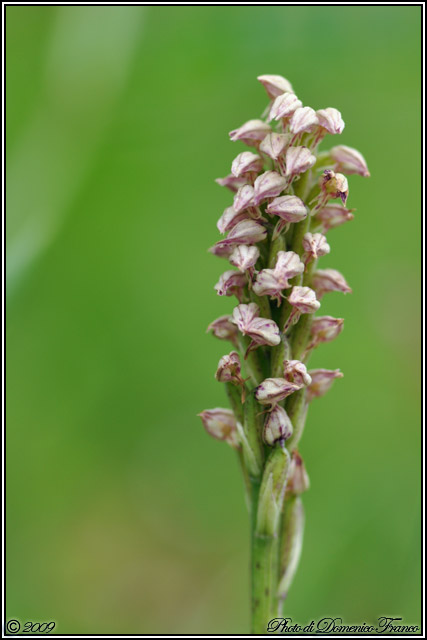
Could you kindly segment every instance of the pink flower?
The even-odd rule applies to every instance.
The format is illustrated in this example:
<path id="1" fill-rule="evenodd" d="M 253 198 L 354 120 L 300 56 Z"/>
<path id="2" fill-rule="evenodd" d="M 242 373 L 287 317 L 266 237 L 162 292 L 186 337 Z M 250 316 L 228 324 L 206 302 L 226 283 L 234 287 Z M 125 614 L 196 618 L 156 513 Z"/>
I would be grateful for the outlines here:
<path id="1" fill-rule="evenodd" d="M 235 196 L 233 202 L 233 207 L 236 212 L 240 213 L 253 205 L 254 189 L 251 185 L 246 184 L 240 187 Z"/>
<path id="2" fill-rule="evenodd" d="M 219 296 L 229 296 L 236 295 L 239 301 L 242 301 L 243 297 L 243 291 L 246 284 L 246 276 L 242 273 L 230 270 L 223 273 L 220 277 L 218 282 L 214 287 Z"/>
<path id="3" fill-rule="evenodd" d="M 266 206 L 266 212 L 271 215 L 277 215 L 281 220 L 279 221 L 273 234 L 273 239 L 278 236 L 286 225 L 290 223 L 299 222 L 307 217 L 307 209 L 303 201 L 296 196 L 290 195 L 277 197 Z"/>
<path id="4" fill-rule="evenodd" d="M 219 382 L 231 382 L 235 384 L 242 384 L 241 371 L 241 367 L 239 355 L 236 351 L 232 351 L 230 354 L 223 356 L 219 361 L 215 377 Z"/>
<path id="5" fill-rule="evenodd" d="M 284 441 L 290 438 L 293 431 L 293 427 L 290 419 L 285 410 L 280 405 L 276 404 L 268 414 L 264 424 L 263 439 L 267 445 L 274 446 L 276 442 Z"/>
<path id="6" fill-rule="evenodd" d="M 315 216 L 315 221 L 321 223 L 323 232 L 327 232 L 328 230 L 336 227 L 348 221 L 353 220 L 354 216 L 349 209 L 339 203 L 329 203 L 318 211 Z"/>
<path id="7" fill-rule="evenodd" d="M 265 239 L 267 235 L 266 229 L 259 223 L 253 220 L 242 220 L 233 227 L 228 235 L 225 239 L 219 241 L 212 249 L 217 248 L 220 253 L 224 251 L 223 255 L 229 256 L 232 252 L 226 253 L 225 247 L 232 245 L 235 246 L 241 244 L 254 244 Z"/>
<path id="8" fill-rule="evenodd" d="M 248 304 L 239 304 L 233 311 L 232 321 L 236 324 L 241 333 L 250 337 L 252 341 L 248 348 L 245 357 L 255 348 L 260 345 L 266 345 L 274 346 L 280 343 L 280 334 L 277 324 L 272 320 L 259 317 L 259 307 L 254 303 Z"/>
<path id="9" fill-rule="evenodd" d="M 334 370 L 320 369 L 314 369 L 309 372 L 313 381 L 308 388 L 307 393 L 307 398 L 309 402 L 315 397 L 321 397 L 329 390 L 336 378 L 342 378 L 343 376 L 342 372 L 338 369 Z"/>
<path id="10" fill-rule="evenodd" d="M 326 292 L 337 291 L 345 293 L 352 293 L 352 290 L 347 283 L 344 277 L 337 270 L 331 269 L 326 269 L 322 270 L 318 270 L 313 274 L 312 283 L 318 298 L 321 299 Z"/>
<path id="11" fill-rule="evenodd" d="M 208 251 L 214 255 L 218 257 L 229 258 L 229 257 L 233 251 L 233 245 L 227 244 L 222 244 L 220 240 L 215 246 L 209 248 Z"/>
<path id="12" fill-rule="evenodd" d="M 311 288 L 302 286 L 294 286 L 291 293 L 288 298 L 288 302 L 296 309 L 301 313 L 315 313 L 320 307 L 320 302 L 316 298 L 316 294 Z"/>
<path id="13" fill-rule="evenodd" d="M 266 378 L 255 390 L 255 397 L 260 404 L 267 404 L 274 405 L 301 388 L 299 385 L 288 381 L 283 378 Z"/>
<path id="14" fill-rule="evenodd" d="M 264 269 L 259 272 L 253 285 L 253 290 L 258 296 L 267 295 L 280 301 L 282 290 L 290 287 L 289 279 L 304 272 L 304 265 L 297 254 L 292 251 L 287 252 L 279 251 L 277 255 L 277 261 L 274 269 Z"/>
<path id="15" fill-rule="evenodd" d="M 296 110 L 298 108 L 302 107 L 302 103 L 294 93 L 286 92 L 276 97 L 274 101 L 269 114 L 268 121 L 275 120 L 279 120 L 282 118 L 286 118 L 292 115 Z"/>
<path id="16" fill-rule="evenodd" d="M 306 471 L 304 463 L 300 455 L 296 449 L 292 453 L 291 463 L 288 481 L 286 491 L 297 496 L 309 489 L 310 484 L 308 475 Z"/>
<path id="17" fill-rule="evenodd" d="M 203 425 L 207 432 L 216 439 L 225 441 L 234 448 L 239 448 L 239 442 L 237 434 L 237 427 L 235 418 L 233 413 L 230 409 L 215 408 L 214 409 L 206 410 L 198 414 L 202 420 Z"/>
<path id="18" fill-rule="evenodd" d="M 309 232 L 304 235 L 302 245 L 305 252 L 304 258 L 306 264 L 309 262 L 329 253 L 330 251 L 330 247 L 328 243 L 325 236 L 319 233 L 313 234 Z"/>
<path id="19" fill-rule="evenodd" d="M 314 318 L 311 329 L 311 333 L 315 346 L 319 343 L 332 341 L 334 339 L 342 332 L 344 320 L 341 318 L 335 318 L 331 316 L 318 316 L 320 317 Z"/>
<path id="20" fill-rule="evenodd" d="M 249 151 L 246 151 L 239 154 L 233 161 L 231 168 L 231 172 L 235 177 L 239 177 L 244 174 L 250 172 L 258 172 L 262 170 L 263 164 L 261 157 L 257 154 L 253 153 Z"/>
<path id="21" fill-rule="evenodd" d="M 326 130 L 329 134 L 341 134 L 344 129 L 345 125 L 340 112 L 336 109 L 331 107 L 324 109 L 318 110 L 316 113 L 319 121 L 319 125 Z"/>
<path id="22" fill-rule="evenodd" d="M 364 177 L 369 177 L 370 173 L 365 159 L 359 151 L 347 146 L 342 145 L 334 147 L 330 150 L 330 154 L 335 164 L 336 169 L 349 175 L 352 174 L 358 174 Z"/>
<path id="23" fill-rule="evenodd" d="M 237 178 L 232 175 L 230 175 L 223 178 L 218 178 L 214 181 L 221 186 L 225 186 L 233 192 L 237 192 L 237 191 L 241 185 L 246 184 L 246 178 L 241 177 Z"/>
<path id="24" fill-rule="evenodd" d="M 267 93 L 270 98 L 274 98 L 285 92 L 291 92 L 293 91 L 291 83 L 285 78 L 279 75 L 262 75 L 257 78 L 259 82 L 261 82 L 266 90 Z"/>
<path id="25" fill-rule="evenodd" d="M 217 227 L 221 234 L 232 229 L 236 224 L 242 220 L 250 218 L 249 214 L 245 211 L 241 212 L 236 212 L 234 208 L 231 206 L 226 208 L 217 223 Z"/>
<path id="26" fill-rule="evenodd" d="M 219 339 L 228 340 L 236 345 L 237 341 L 238 331 L 236 326 L 231 321 L 231 315 L 223 315 L 209 324 L 207 328 L 207 332 L 212 331 L 213 335 Z"/>
<path id="27" fill-rule="evenodd" d="M 283 191 L 286 186 L 286 179 L 278 173 L 274 171 L 267 171 L 256 178 L 254 185 L 254 204 L 257 205 L 264 199 L 277 196 Z"/>
<path id="28" fill-rule="evenodd" d="M 268 134 L 260 144 L 259 149 L 261 151 L 267 155 L 274 160 L 277 160 L 282 153 L 283 153 L 290 142 L 291 138 L 290 134 L 278 133 L 271 132 L 273 133 Z"/>
<path id="29" fill-rule="evenodd" d="M 314 165 L 316 161 L 316 158 L 306 146 L 298 146 L 296 147 L 289 147 L 286 153 L 286 175 L 290 177 L 304 173 Z"/>
<path id="30" fill-rule="evenodd" d="M 229 258 L 230 263 L 234 266 L 238 268 L 242 273 L 252 268 L 256 263 L 260 255 L 258 247 L 254 245 L 250 246 L 246 245 L 238 245 L 233 251 Z"/>
<path id="31" fill-rule="evenodd" d="M 283 364 L 284 364 L 284 378 L 288 381 L 297 384 L 301 387 L 311 384 L 312 379 L 308 373 L 305 365 L 301 362 L 297 360 L 285 360 Z"/>
<path id="32" fill-rule="evenodd" d="M 303 132 L 312 132 L 319 123 L 319 121 L 315 111 L 309 107 L 301 107 L 296 109 L 291 118 L 290 123 L 290 129 L 291 133 L 296 134 Z"/>
<path id="33" fill-rule="evenodd" d="M 230 132 L 230 138 L 233 142 L 239 140 L 251 146 L 255 143 L 262 141 L 265 136 L 271 132 L 271 127 L 261 120 L 250 120 L 237 129 Z"/>

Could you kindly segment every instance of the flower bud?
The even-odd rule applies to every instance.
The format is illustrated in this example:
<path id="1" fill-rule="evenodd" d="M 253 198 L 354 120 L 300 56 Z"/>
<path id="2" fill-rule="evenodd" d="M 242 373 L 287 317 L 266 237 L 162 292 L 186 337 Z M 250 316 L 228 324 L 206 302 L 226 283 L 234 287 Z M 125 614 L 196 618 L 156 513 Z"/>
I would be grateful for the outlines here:
<path id="1" fill-rule="evenodd" d="M 250 246 L 246 245 L 238 245 L 233 251 L 229 258 L 230 263 L 234 266 L 238 268 L 242 273 L 254 267 L 259 257 L 260 253 L 258 247 L 254 245 Z"/>
<path id="2" fill-rule="evenodd" d="M 305 172 L 315 164 L 316 158 L 306 146 L 298 146 L 296 147 L 289 147 L 286 153 L 286 176 L 294 176 Z"/>
<path id="3" fill-rule="evenodd" d="M 249 151 L 246 151 L 239 154 L 233 161 L 231 168 L 231 172 L 235 177 L 239 177 L 246 173 L 250 172 L 254 172 L 258 173 L 263 167 L 263 162 L 261 157 L 257 154 L 253 153 Z"/>
<path id="4" fill-rule="evenodd" d="M 227 231 L 231 230 L 236 224 L 242 220 L 250 218 L 249 214 L 245 211 L 241 212 L 236 212 L 234 208 L 231 206 L 226 208 L 221 216 L 218 220 L 217 227 L 221 234 L 223 234 Z"/>
<path id="5" fill-rule="evenodd" d="M 267 344 L 271 346 L 274 346 L 280 343 L 280 334 L 277 324 L 272 320 L 259 317 L 259 307 L 254 303 L 248 304 L 239 304 L 233 311 L 232 321 L 236 324 L 238 328 L 243 335 L 248 335 L 252 340 L 246 355 L 254 348 L 259 345 Z"/>
<path id="6" fill-rule="evenodd" d="M 236 421 L 233 413 L 230 409 L 215 408 L 210 410 L 206 410 L 197 415 L 202 419 L 203 425 L 208 433 L 216 439 L 226 441 L 231 446 L 235 448 L 239 448 L 239 443 L 237 433 Z"/>
<path id="7" fill-rule="evenodd" d="M 298 108 L 302 107 L 302 103 L 294 93 L 286 92 L 276 97 L 274 101 L 269 114 L 268 121 L 275 120 L 279 120 L 282 118 L 286 118 L 292 115 L 296 110 Z"/>
<path id="8" fill-rule="evenodd" d="M 282 290 L 290 287 L 289 279 L 304 272 L 304 265 L 301 261 L 299 255 L 291 251 L 287 252 L 279 251 L 277 255 L 277 261 L 274 269 L 264 269 L 259 272 L 253 285 L 253 290 L 258 296 L 267 295 L 280 300 Z"/>
<path id="9" fill-rule="evenodd" d="M 256 206 L 264 199 L 277 196 L 283 191 L 286 186 L 286 179 L 278 173 L 274 171 L 267 171 L 256 178 L 254 185 L 254 203 Z"/>
<path id="10" fill-rule="evenodd" d="M 231 230 L 226 238 L 217 242 L 215 246 L 209 250 L 217 255 L 231 255 L 232 251 L 227 252 L 227 246 L 243 244 L 254 244 L 266 239 L 267 231 L 263 226 L 252 219 L 239 221 Z"/>
<path id="11" fill-rule="evenodd" d="M 329 390 L 336 378 L 342 378 L 343 376 L 342 372 L 338 369 L 334 370 L 320 369 L 315 369 L 309 371 L 312 381 L 307 390 L 307 400 L 310 401 L 315 397 L 321 397 Z"/>
<path id="12" fill-rule="evenodd" d="M 335 168 L 339 171 L 343 172 L 349 175 L 352 174 L 357 174 L 366 177 L 370 176 L 366 161 L 360 152 L 348 146 L 341 145 L 332 148 L 330 151 L 330 155 L 335 163 Z"/>
<path id="13" fill-rule="evenodd" d="M 215 377 L 220 382 L 231 382 L 237 385 L 243 385 L 244 382 L 241 376 L 241 365 L 239 356 L 236 351 L 232 351 L 230 354 L 223 356 L 219 361 Z"/>
<path id="14" fill-rule="evenodd" d="M 307 474 L 303 460 L 296 449 L 292 453 L 289 476 L 287 486 L 287 492 L 298 495 L 308 490 L 310 484 L 308 474 Z"/>
<path id="15" fill-rule="evenodd" d="M 209 248 L 208 251 L 214 255 L 218 257 L 229 258 L 229 257 L 233 251 L 233 246 L 229 244 L 224 244 L 220 241 L 215 245 L 214 246 Z"/>
<path id="16" fill-rule="evenodd" d="M 341 198 L 343 204 L 345 204 L 349 193 L 348 181 L 344 175 L 340 173 L 336 173 L 331 170 L 325 170 L 320 180 L 320 186 L 326 200 L 333 198 Z"/>
<path id="17" fill-rule="evenodd" d="M 240 187 L 235 196 L 233 202 L 233 207 L 236 212 L 240 213 L 248 208 L 253 205 L 254 188 L 250 185 L 246 184 Z"/>
<path id="18" fill-rule="evenodd" d="M 312 132 L 319 123 L 319 121 L 315 111 L 309 107 L 301 107 L 296 109 L 291 118 L 290 123 L 290 129 L 291 133 L 296 134 L 303 132 Z"/>
<path id="19" fill-rule="evenodd" d="M 319 125 L 331 134 L 341 134 L 345 126 L 345 124 L 342 118 L 341 114 L 337 109 L 333 108 L 327 108 L 316 111 L 316 113 L 319 121 Z"/>
<path id="20" fill-rule="evenodd" d="M 341 318 L 335 318 L 331 316 L 319 316 L 313 320 L 311 328 L 311 333 L 314 345 L 324 342 L 329 342 L 336 338 L 342 332 L 344 320 Z"/>
<path id="21" fill-rule="evenodd" d="M 329 253 L 330 251 L 330 247 L 327 241 L 325 236 L 320 233 L 313 234 L 309 232 L 304 235 L 302 243 L 303 248 L 305 252 L 305 262 L 307 263 Z"/>
<path id="22" fill-rule="evenodd" d="M 242 273 L 230 270 L 223 273 L 220 277 L 218 283 L 214 287 L 219 296 L 229 296 L 236 295 L 240 302 L 243 297 L 243 291 L 246 284 L 246 276 Z"/>
<path id="23" fill-rule="evenodd" d="M 230 132 L 229 134 L 231 141 L 237 141 L 239 140 L 251 146 L 255 143 L 262 141 L 267 134 L 271 132 L 271 127 L 261 120 L 250 120 L 237 129 Z"/>
<path id="24" fill-rule="evenodd" d="M 305 204 L 298 197 L 291 195 L 277 197 L 265 207 L 267 213 L 279 216 L 281 219 L 276 227 L 273 235 L 273 239 L 278 236 L 283 228 L 289 223 L 299 222 L 307 217 L 307 210 Z"/>
<path id="25" fill-rule="evenodd" d="M 269 97 L 274 99 L 276 97 L 285 92 L 293 92 L 291 84 L 287 79 L 279 75 L 262 75 L 257 78 L 263 85 Z"/>
<path id="26" fill-rule="evenodd" d="M 316 213 L 315 217 L 315 221 L 320 223 L 322 226 L 322 230 L 324 233 L 331 229 L 336 227 L 348 221 L 352 221 L 354 217 L 350 210 L 339 203 L 329 203 Z"/>
<path id="27" fill-rule="evenodd" d="M 209 324 L 207 328 L 207 332 L 212 331 L 213 335 L 219 339 L 229 340 L 236 345 L 238 332 L 236 325 L 231 322 L 231 315 L 223 315 Z"/>
<path id="28" fill-rule="evenodd" d="M 291 138 L 290 134 L 278 133 L 273 132 L 268 134 L 260 144 L 259 149 L 261 151 L 267 155 L 274 160 L 277 160 L 284 151 L 289 144 L 290 144 Z"/>
<path id="29" fill-rule="evenodd" d="M 320 302 L 316 298 L 316 294 L 312 289 L 308 287 L 294 286 L 291 293 L 288 298 L 288 302 L 296 309 L 301 313 L 315 313 L 320 307 Z"/>
<path id="30" fill-rule="evenodd" d="M 240 186 L 246 183 L 246 178 L 241 177 L 237 178 L 232 175 L 230 175 L 223 178 L 218 178 L 214 181 L 221 186 L 225 186 L 233 192 L 237 192 Z"/>
<path id="31" fill-rule="evenodd" d="M 264 424 L 263 439 L 266 444 L 273 447 L 276 442 L 288 440 L 292 434 L 293 428 L 291 421 L 286 412 L 280 405 L 275 405 L 272 410 L 268 413 Z"/>
<path id="32" fill-rule="evenodd" d="M 285 360 L 283 364 L 284 374 L 284 378 L 288 381 L 297 384 L 301 388 L 310 384 L 312 380 L 310 376 L 307 371 L 306 366 L 301 362 L 297 360 Z"/>
<path id="33" fill-rule="evenodd" d="M 255 390 L 255 397 L 260 404 L 267 404 L 274 405 L 301 388 L 301 386 L 295 383 L 289 381 L 283 378 L 266 378 Z"/>
<path id="34" fill-rule="evenodd" d="M 344 277 L 337 270 L 331 269 L 325 269 L 323 270 L 318 270 L 313 274 L 312 281 L 312 285 L 316 292 L 318 298 L 321 299 L 325 293 L 335 291 L 346 293 L 352 293 L 352 290 L 347 283 Z"/>

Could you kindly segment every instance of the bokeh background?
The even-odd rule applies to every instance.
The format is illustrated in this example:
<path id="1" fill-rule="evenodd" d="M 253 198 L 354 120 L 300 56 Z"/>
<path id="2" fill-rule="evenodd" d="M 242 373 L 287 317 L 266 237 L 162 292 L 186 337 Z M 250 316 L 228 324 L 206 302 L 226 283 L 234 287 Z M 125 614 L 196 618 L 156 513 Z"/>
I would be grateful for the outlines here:
<path id="1" fill-rule="evenodd" d="M 340 108 L 347 125 L 339 141 L 362 150 L 373 177 L 351 176 L 349 205 L 358 208 L 353 222 L 330 233 L 331 254 L 323 259 L 323 266 L 341 270 L 355 291 L 351 297 L 332 294 L 324 300 L 323 311 L 346 319 L 345 331 L 335 342 L 318 349 L 312 365 L 343 369 L 345 376 L 328 395 L 312 404 L 302 448 L 313 486 L 304 497 L 307 524 L 302 562 L 284 611 L 300 624 L 327 616 L 340 616 L 348 623 L 369 623 L 384 615 L 401 617 L 409 624 L 420 624 L 420 281 L 420 7 L 327 6 L 241 7 L 55 7 L 7 6 L 7 118 L 7 617 L 35 621 L 55 620 L 57 633 L 245 633 L 248 629 L 248 526 L 242 483 L 232 450 L 207 436 L 196 414 L 204 408 L 227 406 L 223 387 L 213 379 L 217 363 L 228 347 L 204 332 L 209 322 L 232 309 L 233 300 L 216 297 L 213 286 L 227 265 L 205 251 L 219 238 L 215 222 L 232 197 L 213 180 L 228 173 L 231 161 L 244 148 L 229 141 L 227 132 L 263 111 L 267 97 L 255 76 L 266 72 L 287 76 L 305 105 Z"/>

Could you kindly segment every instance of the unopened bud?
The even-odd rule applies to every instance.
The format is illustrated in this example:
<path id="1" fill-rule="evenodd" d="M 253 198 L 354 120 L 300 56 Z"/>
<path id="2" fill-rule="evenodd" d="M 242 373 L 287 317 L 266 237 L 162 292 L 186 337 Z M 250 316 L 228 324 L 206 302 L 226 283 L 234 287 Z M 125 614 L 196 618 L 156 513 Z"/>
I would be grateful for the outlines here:
<path id="1" fill-rule="evenodd" d="M 272 446 L 277 442 L 289 439 L 293 431 L 292 423 L 285 410 L 279 405 L 275 405 L 272 410 L 268 413 L 264 424 L 263 439 L 266 444 Z"/>
<path id="2" fill-rule="evenodd" d="M 214 287 L 219 296 L 230 296 L 235 295 L 241 303 L 243 296 L 243 291 L 246 284 L 246 276 L 242 273 L 231 270 L 228 270 L 221 275 L 218 282 Z"/>
<path id="3" fill-rule="evenodd" d="M 291 118 L 290 123 L 290 129 L 291 133 L 296 134 L 303 132 L 312 132 L 319 123 L 319 121 L 315 111 L 309 107 L 301 107 L 296 109 Z"/>
<path id="4" fill-rule="evenodd" d="M 272 132 L 266 136 L 259 146 L 259 150 L 267 155 L 274 160 L 277 160 L 284 152 L 286 148 L 290 143 L 291 139 L 291 134 L 277 133 Z"/>
<path id="5" fill-rule="evenodd" d="M 230 132 L 230 139 L 233 141 L 241 141 L 251 146 L 255 143 L 262 141 L 267 134 L 271 132 L 271 127 L 261 120 L 250 120 L 237 129 Z"/>
<path id="6" fill-rule="evenodd" d="M 257 154 L 253 153 L 249 151 L 246 151 L 239 154 L 234 160 L 231 167 L 231 172 L 235 177 L 239 177 L 249 172 L 258 172 L 262 170 L 263 164 L 261 157 Z"/>
<path id="7" fill-rule="evenodd" d="M 218 178 L 214 181 L 221 186 L 225 186 L 233 192 L 237 192 L 238 189 L 244 184 L 246 184 L 246 178 L 237 178 L 232 175 L 230 175 L 223 178 Z"/>
<path id="8" fill-rule="evenodd" d="M 311 327 L 311 333 L 313 341 L 316 344 L 324 342 L 329 342 L 335 339 L 341 332 L 345 321 L 341 318 L 335 318 L 331 316 L 319 316 L 313 320 Z"/>
<path id="9" fill-rule="evenodd" d="M 316 298 L 316 294 L 312 289 L 308 287 L 294 286 L 291 293 L 288 298 L 288 302 L 296 309 L 301 313 L 306 314 L 315 313 L 320 307 L 320 302 Z"/>
<path id="10" fill-rule="evenodd" d="M 266 378 L 255 390 L 255 397 L 260 404 L 265 404 L 274 405 L 301 388 L 299 385 L 282 378 Z"/>
<path id="11" fill-rule="evenodd" d="M 293 92 L 292 86 L 290 82 L 285 78 L 279 75 L 262 75 L 257 78 L 259 82 L 263 85 L 267 93 L 270 98 L 274 98 L 285 92 Z"/>
<path id="12" fill-rule="evenodd" d="M 258 247 L 254 245 L 250 246 L 246 245 L 240 245 L 235 248 L 233 252 L 230 256 L 229 260 L 231 264 L 239 269 L 242 273 L 254 267 L 260 255 Z"/>
<path id="13" fill-rule="evenodd" d="M 202 419 L 203 426 L 209 434 L 216 439 L 225 441 L 234 448 L 239 448 L 239 443 L 237 433 L 236 420 L 232 411 L 228 409 L 219 408 L 215 408 L 210 410 L 206 410 L 197 415 Z"/>
<path id="14" fill-rule="evenodd" d="M 298 495 L 308 490 L 310 484 L 308 474 L 307 474 L 303 460 L 296 449 L 292 453 L 289 476 L 287 487 L 287 491 L 292 494 Z"/>
<path id="15" fill-rule="evenodd" d="M 347 146 L 342 145 L 331 148 L 330 155 L 335 163 L 335 167 L 338 171 L 342 171 L 348 175 L 353 174 L 357 174 L 366 177 L 370 176 L 366 161 L 362 154 L 357 150 Z"/>
<path id="16" fill-rule="evenodd" d="M 321 208 L 315 216 L 315 221 L 321 224 L 321 228 L 324 233 L 333 228 L 337 227 L 346 222 L 353 220 L 354 217 L 351 211 L 339 203 L 328 203 L 327 205 Z"/>
<path id="17" fill-rule="evenodd" d="M 211 322 L 207 328 L 207 332 L 212 331 L 214 336 L 220 339 L 226 340 L 230 340 L 234 344 L 236 344 L 238 333 L 237 327 L 231 321 L 231 315 L 224 315 Z"/>
<path id="18" fill-rule="evenodd" d="M 330 252 L 330 247 L 327 241 L 325 236 L 320 233 L 313 234 L 309 232 L 304 235 L 302 243 L 303 248 L 305 252 L 305 256 L 304 256 L 306 263 L 307 263 L 313 260 L 317 260 L 318 258 L 327 254 Z"/>
<path id="19" fill-rule="evenodd" d="M 316 158 L 306 146 L 298 146 L 296 147 L 289 147 L 286 153 L 286 176 L 294 176 L 305 172 L 315 164 Z"/>
<path id="20" fill-rule="evenodd" d="M 319 125 L 325 129 L 331 134 L 341 134 L 344 129 L 345 125 L 340 112 L 336 109 L 331 107 L 324 109 L 318 110 L 316 113 L 319 121 Z"/>
<path id="21" fill-rule="evenodd" d="M 258 205 L 261 201 L 271 197 L 272 198 L 277 196 L 286 188 L 286 179 L 278 173 L 274 171 L 267 171 L 256 178 L 254 185 L 254 204 Z"/>
<path id="22" fill-rule="evenodd" d="M 352 290 L 341 273 L 333 269 L 325 269 L 323 270 L 318 270 L 313 274 L 312 281 L 312 285 L 316 292 L 318 298 L 321 299 L 325 293 L 335 291 L 346 293 L 352 293 Z"/>
<path id="23" fill-rule="evenodd" d="M 284 378 L 290 382 L 297 384 L 301 387 L 310 385 L 312 380 L 310 376 L 307 371 L 306 366 L 301 362 L 297 360 L 285 360 L 283 364 Z"/>
<path id="24" fill-rule="evenodd" d="M 334 370 L 320 369 L 314 369 L 309 372 L 313 381 L 307 389 L 307 400 L 310 401 L 315 397 L 321 397 L 329 390 L 336 378 L 342 378 L 343 376 L 342 372 L 338 369 Z"/>
<path id="25" fill-rule="evenodd" d="M 298 108 L 302 107 L 302 103 L 294 93 L 286 92 L 276 97 L 271 108 L 268 119 L 269 121 L 274 120 L 279 120 L 282 118 L 286 118 L 292 115 Z"/>

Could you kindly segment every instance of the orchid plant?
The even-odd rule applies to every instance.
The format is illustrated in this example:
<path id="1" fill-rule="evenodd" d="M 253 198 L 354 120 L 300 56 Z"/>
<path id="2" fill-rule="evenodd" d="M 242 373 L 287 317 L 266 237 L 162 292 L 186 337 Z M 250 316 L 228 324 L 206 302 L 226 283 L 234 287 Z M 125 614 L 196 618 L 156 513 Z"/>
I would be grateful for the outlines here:
<path id="1" fill-rule="evenodd" d="M 288 80 L 275 74 L 257 77 L 265 89 L 270 101 L 262 119 L 251 120 L 229 133 L 231 140 L 242 142 L 254 150 L 241 152 L 232 162 L 230 175 L 216 181 L 234 192 L 233 204 L 224 210 L 216 225 L 223 237 L 210 250 L 214 255 L 227 259 L 232 267 L 221 275 L 215 288 L 219 296 L 235 296 L 238 302 L 231 315 L 224 315 L 213 321 L 207 329 L 217 338 L 231 342 L 233 350 L 220 359 L 215 378 L 224 385 L 231 407 L 206 410 L 199 414 L 207 432 L 215 438 L 225 441 L 237 451 L 244 478 L 251 525 L 251 583 L 252 633 L 266 633 L 269 620 L 278 617 L 297 568 L 303 541 L 304 515 L 301 494 L 309 488 L 309 481 L 303 460 L 298 450 L 311 400 L 325 394 L 335 380 L 343 376 L 340 370 L 307 369 L 307 362 L 315 348 L 336 338 L 343 329 L 343 319 L 327 315 L 317 316 L 323 295 L 333 291 L 352 293 L 342 273 L 332 269 L 318 269 L 318 260 L 331 251 L 325 233 L 353 219 L 353 210 L 347 208 L 349 189 L 346 174 L 370 175 L 361 152 L 347 146 L 335 146 L 329 151 L 318 151 L 319 144 L 327 134 L 341 134 L 345 123 L 336 108 L 315 110 L 301 103 Z"/>

